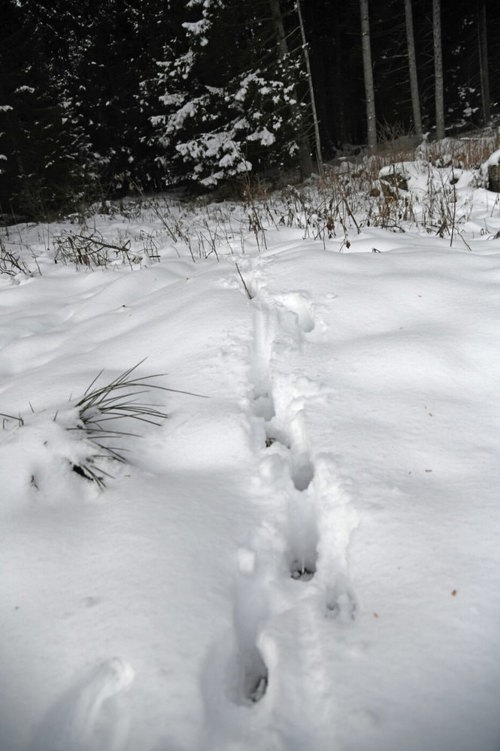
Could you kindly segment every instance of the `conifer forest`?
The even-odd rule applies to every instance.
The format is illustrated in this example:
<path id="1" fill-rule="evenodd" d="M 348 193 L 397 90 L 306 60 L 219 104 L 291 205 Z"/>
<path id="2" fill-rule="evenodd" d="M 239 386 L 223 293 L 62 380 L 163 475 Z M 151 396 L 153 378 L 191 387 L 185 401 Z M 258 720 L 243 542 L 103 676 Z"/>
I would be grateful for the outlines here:
<path id="1" fill-rule="evenodd" d="M 235 187 L 246 179 L 274 179 L 281 174 L 297 174 L 302 179 L 336 156 L 366 147 L 373 149 L 396 138 L 432 139 L 495 122 L 500 96 L 500 4 L 491 0 L 301 0 L 129 0 L 2 0 L 0 107 L 0 211 L 3 223 L 54 216 L 73 210 L 85 202 L 137 192 L 157 192 L 180 183 L 196 190 L 211 190 L 223 184 Z"/>

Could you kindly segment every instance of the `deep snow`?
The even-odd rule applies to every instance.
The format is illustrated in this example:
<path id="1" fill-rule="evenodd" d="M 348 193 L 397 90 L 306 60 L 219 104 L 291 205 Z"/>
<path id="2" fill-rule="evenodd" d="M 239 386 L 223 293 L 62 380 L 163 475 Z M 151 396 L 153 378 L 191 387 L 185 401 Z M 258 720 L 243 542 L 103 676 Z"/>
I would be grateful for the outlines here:
<path id="1" fill-rule="evenodd" d="M 397 234 L 374 228 L 351 234 L 348 253 L 337 236 L 322 244 L 294 229 L 268 230 L 264 248 L 250 232 L 235 238 L 233 251 L 194 262 L 164 239 L 157 242 L 162 263 L 91 271 L 53 264 L 50 235 L 62 227 L 20 227 L 23 248 L 34 249 L 42 275 L 0 277 L 0 412 L 7 414 L 0 437 L 0 563 L 1 577 L 0 751 L 499 751 L 500 609 L 499 567 L 500 305 L 500 218 L 491 193 L 469 190 L 474 209 L 463 232 L 470 248 L 416 231 Z M 66 429 L 75 418 L 74 403 L 101 369 L 103 383 L 144 359 L 139 375 L 162 374 L 162 385 L 190 392 L 151 391 L 151 399 L 169 415 L 160 428 L 144 424 L 139 438 L 124 438 L 129 464 L 106 463 L 112 476 L 103 491 L 71 469 L 87 449 L 80 433 Z M 112 239 L 119 231 L 138 238 L 147 220 L 97 217 L 100 232 Z"/>

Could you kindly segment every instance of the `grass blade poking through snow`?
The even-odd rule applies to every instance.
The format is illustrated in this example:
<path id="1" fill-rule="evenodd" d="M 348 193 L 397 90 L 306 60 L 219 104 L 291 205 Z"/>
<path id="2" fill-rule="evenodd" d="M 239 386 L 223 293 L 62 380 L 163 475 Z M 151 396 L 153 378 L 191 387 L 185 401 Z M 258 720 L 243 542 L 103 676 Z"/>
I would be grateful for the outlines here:
<path id="1" fill-rule="evenodd" d="M 169 415 L 149 401 L 141 398 L 153 389 L 190 394 L 151 382 L 165 374 L 158 374 L 142 377 L 135 376 L 135 371 L 145 361 L 141 361 L 134 366 L 126 370 L 110 382 L 101 386 L 97 385 L 103 371 L 91 382 L 81 399 L 75 403 L 79 418 L 79 425 L 70 429 L 83 431 L 88 442 L 97 448 L 95 454 L 90 454 L 87 460 L 73 467 L 74 471 L 102 487 L 106 484 L 102 475 L 110 475 L 100 467 L 103 460 L 109 459 L 123 463 L 127 461 L 124 455 L 129 449 L 122 445 L 129 437 L 139 437 L 139 434 L 130 431 L 127 426 L 130 420 L 151 424 L 159 427 Z M 120 420 L 124 421 L 123 429 L 116 424 Z M 119 445 L 111 445 L 110 441 Z"/>

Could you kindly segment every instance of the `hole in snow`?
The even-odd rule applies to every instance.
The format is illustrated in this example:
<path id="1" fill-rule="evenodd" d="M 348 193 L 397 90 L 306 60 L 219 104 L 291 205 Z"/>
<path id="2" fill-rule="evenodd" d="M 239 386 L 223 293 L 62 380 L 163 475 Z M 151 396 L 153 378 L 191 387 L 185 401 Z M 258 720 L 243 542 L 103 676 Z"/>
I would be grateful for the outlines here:
<path id="1" fill-rule="evenodd" d="M 314 466 L 308 459 L 297 464 L 293 467 L 292 474 L 292 480 L 295 487 L 298 491 L 305 491 L 310 485 L 314 477 Z"/>
<path id="2" fill-rule="evenodd" d="M 313 331 L 315 327 L 315 322 L 312 313 L 312 308 L 308 298 L 300 292 L 293 292 L 289 294 L 277 296 L 277 300 L 283 304 L 288 310 L 296 316 L 298 327 L 305 333 L 309 333 Z"/>
<path id="3" fill-rule="evenodd" d="M 249 692 L 248 698 L 254 703 L 256 703 L 262 699 L 266 692 L 268 683 L 268 676 L 266 672 L 266 675 L 259 676 L 255 685 L 253 689 Z"/>
<path id="4" fill-rule="evenodd" d="M 341 622 L 346 624 L 351 623 L 356 620 L 357 614 L 357 604 L 353 595 L 347 591 L 339 592 L 331 591 L 327 598 L 326 605 L 328 615 Z"/>
<path id="5" fill-rule="evenodd" d="M 256 417 L 260 417 L 266 420 L 271 420 L 275 415 L 274 403 L 272 398 L 273 397 L 266 393 L 264 394 L 256 395 L 253 400 L 252 411 Z"/>
<path id="6" fill-rule="evenodd" d="M 290 572 L 291 578 L 297 581 L 310 581 L 314 576 L 316 572 L 316 567 L 314 563 L 310 561 L 305 562 L 301 562 L 297 560 L 294 560 L 290 567 Z"/>
<path id="7" fill-rule="evenodd" d="M 300 327 L 304 333 L 309 333 L 313 331 L 315 327 L 315 323 L 313 317 L 307 309 L 302 310 L 297 312 L 298 318 L 298 322 Z"/>
<path id="8" fill-rule="evenodd" d="M 269 421 L 265 425 L 265 444 L 266 448 L 270 448 L 273 444 L 278 443 L 284 446 L 285 448 L 290 449 L 290 444 L 287 438 L 286 434 L 281 431 L 274 425 Z"/>
<path id="9" fill-rule="evenodd" d="M 245 700 L 253 703 L 257 703 L 262 699 L 266 692 L 268 684 L 268 670 L 261 655 L 259 650 L 255 648 L 247 665 L 244 674 L 244 681 L 243 690 Z"/>

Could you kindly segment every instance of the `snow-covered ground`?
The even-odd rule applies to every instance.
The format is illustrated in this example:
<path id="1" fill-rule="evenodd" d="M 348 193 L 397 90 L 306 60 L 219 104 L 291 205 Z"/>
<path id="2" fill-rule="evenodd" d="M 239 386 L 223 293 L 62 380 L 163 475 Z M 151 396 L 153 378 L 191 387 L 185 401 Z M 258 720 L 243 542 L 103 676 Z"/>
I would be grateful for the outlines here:
<path id="1" fill-rule="evenodd" d="M 0 438 L 0 751 L 497 751 L 500 747 L 500 460 L 500 213 L 495 195 L 463 183 L 469 212 L 453 242 L 410 226 L 405 233 L 366 227 L 350 231 L 347 251 L 343 229 L 332 239 L 292 227 L 249 231 L 233 207 L 221 244 L 221 206 L 203 222 L 205 256 L 192 261 L 192 250 L 164 235 L 156 216 L 95 216 L 91 228 L 110 243 L 153 248 L 162 259 L 96 268 L 54 262 L 54 234 L 85 231 L 65 224 L 4 229 L 4 247 L 21 255 L 36 273 L 0 275 L 0 412 L 4 413 Z M 128 462 L 97 459 L 96 471 L 108 471 L 103 490 L 76 470 L 96 449 L 78 426 L 77 402 L 101 370 L 98 384 L 105 384 L 140 362 L 134 375 L 182 392 L 153 389 L 139 397 L 169 414 L 160 426 L 121 420 L 134 435 L 118 439 Z"/>

